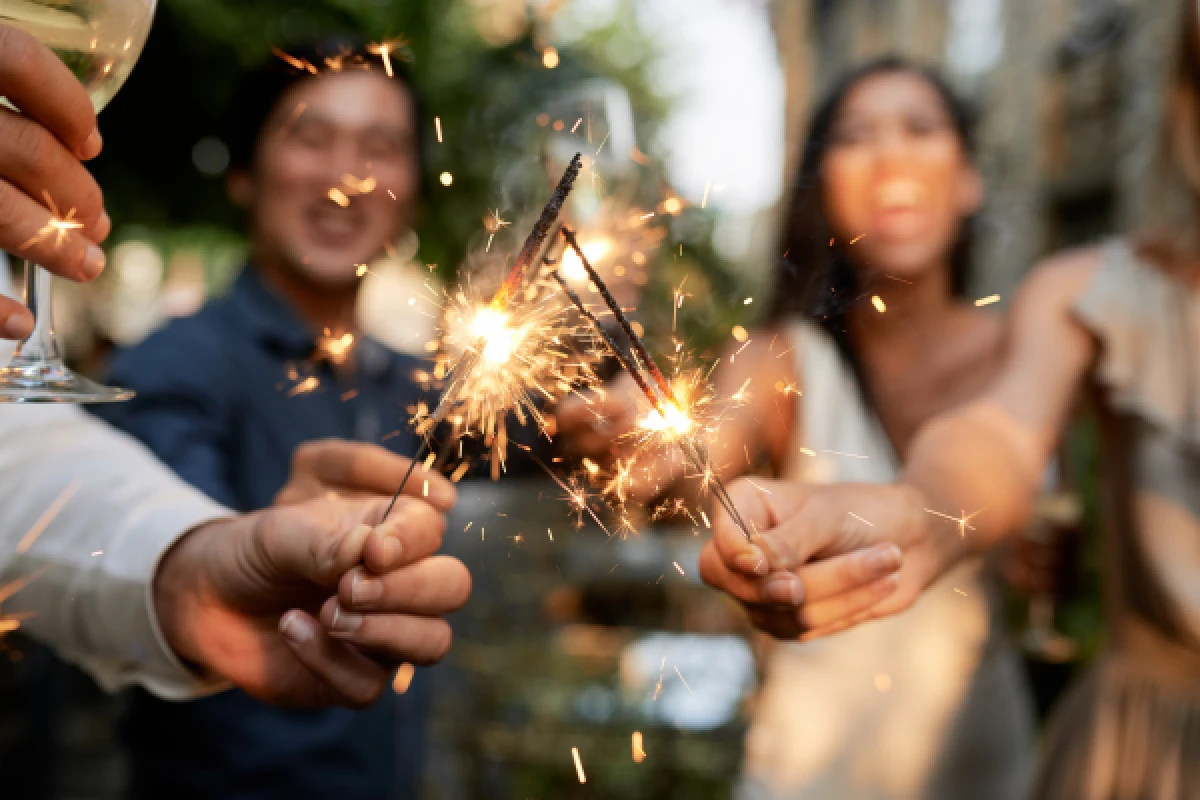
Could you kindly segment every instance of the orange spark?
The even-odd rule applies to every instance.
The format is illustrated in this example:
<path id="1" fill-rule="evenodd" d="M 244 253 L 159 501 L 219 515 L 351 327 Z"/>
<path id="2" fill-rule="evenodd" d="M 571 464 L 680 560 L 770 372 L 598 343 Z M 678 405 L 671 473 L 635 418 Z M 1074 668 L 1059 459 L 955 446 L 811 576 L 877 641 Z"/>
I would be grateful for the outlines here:
<path id="1" fill-rule="evenodd" d="M 19 248 L 24 250 L 52 236 L 55 236 L 55 247 L 60 248 L 68 231 L 82 229 L 84 224 L 74 219 L 75 208 L 71 208 L 66 215 L 62 216 L 48 191 L 43 190 L 43 196 L 51 213 L 51 219 L 32 237 Z"/>
<path id="2" fill-rule="evenodd" d="M 17 545 L 16 552 L 21 553 L 27 552 L 49 525 L 58 515 L 80 487 L 81 479 L 75 479 L 66 487 L 43 513 Z"/>
<path id="3" fill-rule="evenodd" d="M 580 784 L 586 784 L 586 777 L 579 752 L 578 747 L 572 747 L 572 755 L 577 774 L 578 780 Z"/>

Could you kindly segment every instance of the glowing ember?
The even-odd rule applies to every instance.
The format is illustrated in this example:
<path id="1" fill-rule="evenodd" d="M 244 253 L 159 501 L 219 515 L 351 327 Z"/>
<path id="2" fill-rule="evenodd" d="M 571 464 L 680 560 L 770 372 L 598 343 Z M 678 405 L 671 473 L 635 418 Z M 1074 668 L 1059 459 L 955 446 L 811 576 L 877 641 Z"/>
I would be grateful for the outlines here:
<path id="1" fill-rule="evenodd" d="M 646 758 L 646 754 L 643 745 L 643 734 L 639 731 L 634 731 L 632 735 L 632 756 L 634 763 L 641 764 Z"/>
<path id="2" fill-rule="evenodd" d="M 340 188 L 335 187 L 328 190 L 327 195 L 328 198 L 342 208 L 348 207 L 349 203 L 349 199 L 347 196 Z"/>
<path id="3" fill-rule="evenodd" d="M 586 784 L 586 777 L 580 756 L 579 751 L 577 747 L 572 747 L 572 755 L 577 774 L 578 780 L 580 784 Z"/>
<path id="4" fill-rule="evenodd" d="M 75 209 L 71 208 L 65 216 L 61 215 L 55 203 L 49 193 L 44 190 L 43 196 L 51 213 L 51 217 L 43 227 L 32 237 L 21 245 L 20 249 L 24 250 L 51 237 L 55 237 L 55 248 L 61 247 L 65 237 L 69 231 L 82 229 L 84 224 L 74 219 Z"/>

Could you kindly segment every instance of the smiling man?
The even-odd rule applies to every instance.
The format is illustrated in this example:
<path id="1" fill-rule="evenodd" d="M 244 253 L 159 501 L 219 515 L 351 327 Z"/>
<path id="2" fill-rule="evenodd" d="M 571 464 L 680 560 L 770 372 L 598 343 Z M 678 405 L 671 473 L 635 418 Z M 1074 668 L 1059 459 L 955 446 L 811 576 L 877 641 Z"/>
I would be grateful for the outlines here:
<path id="1" fill-rule="evenodd" d="M 141 439 L 185 479 L 230 509 L 249 511 L 271 505 L 285 482 L 298 446 L 328 437 L 380 443 L 401 453 L 414 449 L 405 409 L 423 397 L 411 377 L 416 362 L 389 351 L 356 330 L 354 312 L 360 281 L 356 265 L 369 262 L 409 229 L 419 191 L 417 103 L 409 83 L 360 45 L 337 43 L 290 50 L 290 59 L 274 59 L 247 77 L 230 106 L 228 194 L 247 213 L 251 260 L 227 294 L 192 317 L 175 321 L 137 347 L 117 355 L 110 379 L 138 391 L 135 401 L 103 410 L 106 418 Z M 299 711 L 274 709 L 236 690 L 190 703 L 167 703 L 140 691 L 134 697 L 124 731 L 133 758 L 132 795 L 139 798 L 377 798 L 414 796 L 421 737 L 422 682 L 420 674 L 406 695 L 389 697 L 364 710 Z M 353 608 L 337 608 L 333 624 L 347 637 L 358 636 L 377 581 L 356 583 Z M 448 484 L 431 481 L 430 493 L 454 495 Z"/>

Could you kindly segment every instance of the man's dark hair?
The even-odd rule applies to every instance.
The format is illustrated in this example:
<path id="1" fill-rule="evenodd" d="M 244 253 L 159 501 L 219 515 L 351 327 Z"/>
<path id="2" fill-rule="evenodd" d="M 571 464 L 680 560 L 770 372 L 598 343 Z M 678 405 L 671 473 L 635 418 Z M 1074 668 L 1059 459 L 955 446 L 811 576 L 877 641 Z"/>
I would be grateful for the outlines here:
<path id="1" fill-rule="evenodd" d="M 244 75 L 235 88 L 224 127 L 226 143 L 229 149 L 231 169 L 249 169 L 253 167 L 257 145 L 267 121 L 271 118 L 284 94 L 293 86 L 334 70 L 371 70 L 387 75 L 381 54 L 372 52 L 364 40 L 350 36 L 336 36 L 312 42 L 289 46 L 286 51 L 276 49 L 267 60 Z M 404 65 L 396 54 L 390 58 L 392 80 L 407 91 L 412 103 L 419 164 L 423 151 L 423 130 L 420 99 Z"/>

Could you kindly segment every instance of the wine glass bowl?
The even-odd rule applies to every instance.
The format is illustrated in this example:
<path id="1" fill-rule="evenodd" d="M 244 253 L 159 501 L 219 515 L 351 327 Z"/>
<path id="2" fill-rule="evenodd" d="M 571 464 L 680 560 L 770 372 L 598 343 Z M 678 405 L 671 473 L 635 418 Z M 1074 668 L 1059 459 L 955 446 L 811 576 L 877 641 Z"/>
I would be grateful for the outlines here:
<path id="1" fill-rule="evenodd" d="M 53 51 L 79 80 L 87 92 L 97 113 L 101 110 L 123 85 L 141 54 L 152 22 L 157 0 L 0 0 L 0 24 L 25 31 Z M 27 260 L 25 264 L 25 300 L 36 322 L 32 334 L 19 345 L 10 363 L 0 370 L 0 402 L 55 402 L 84 403 L 124 401 L 134 396 L 131 390 L 103 386 L 73 372 L 63 361 L 53 327 L 50 273 Z M 3 105 L 13 108 L 3 97 Z"/>

